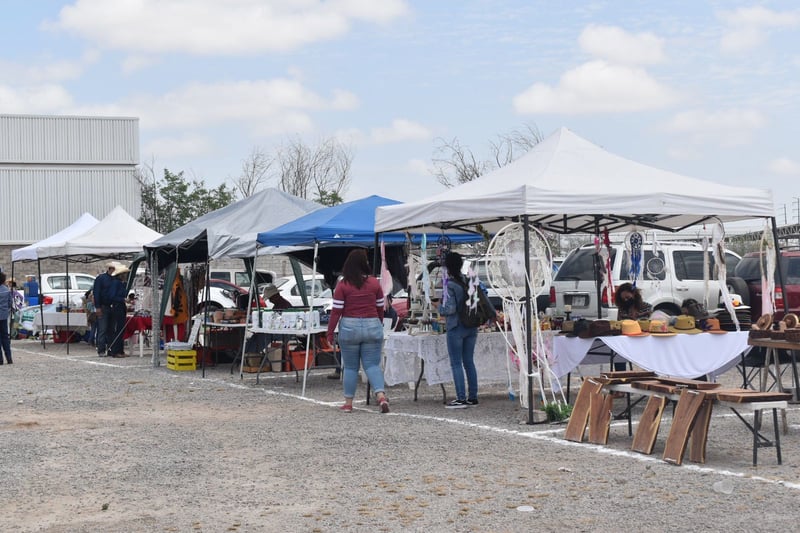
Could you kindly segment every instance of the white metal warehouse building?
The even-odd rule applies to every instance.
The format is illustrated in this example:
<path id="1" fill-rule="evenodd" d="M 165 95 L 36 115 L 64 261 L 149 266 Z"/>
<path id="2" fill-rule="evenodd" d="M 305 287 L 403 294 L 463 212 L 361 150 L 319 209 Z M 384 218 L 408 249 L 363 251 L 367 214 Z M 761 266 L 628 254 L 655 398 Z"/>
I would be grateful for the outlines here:
<path id="1" fill-rule="evenodd" d="M 100 220 L 119 204 L 132 216 L 138 219 L 141 209 L 141 189 L 135 174 L 139 159 L 139 141 L 138 118 L 123 117 L 0 115 L 0 245 L 0 265 L 6 270 L 10 265 L 10 250 L 42 239 L 68 226 L 86 211 Z"/>

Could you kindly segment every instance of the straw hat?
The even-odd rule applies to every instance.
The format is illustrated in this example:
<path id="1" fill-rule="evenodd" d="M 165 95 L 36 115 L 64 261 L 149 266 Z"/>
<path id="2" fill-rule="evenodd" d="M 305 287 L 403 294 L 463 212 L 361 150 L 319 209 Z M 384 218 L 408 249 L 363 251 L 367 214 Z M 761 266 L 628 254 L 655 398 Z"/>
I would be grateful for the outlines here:
<path id="1" fill-rule="evenodd" d="M 115 266 L 115 269 L 111 276 L 117 276 L 130 272 L 130 271 L 129 267 L 121 263 L 117 263 L 117 266 Z"/>
<path id="2" fill-rule="evenodd" d="M 651 319 L 649 326 L 649 331 L 652 336 L 661 337 L 673 336 L 678 335 L 674 332 L 670 332 L 667 321 L 658 319 Z"/>
<path id="3" fill-rule="evenodd" d="M 676 333 L 693 334 L 697 334 L 703 331 L 697 328 L 696 329 L 695 318 L 689 315 L 680 315 L 676 317 L 674 325 L 669 327 L 669 330 Z"/>
<path id="4" fill-rule="evenodd" d="M 638 321 L 629 319 L 621 320 L 622 331 L 622 335 L 634 337 L 642 337 L 650 335 L 649 331 L 647 332 L 643 332 L 640 325 Z"/>

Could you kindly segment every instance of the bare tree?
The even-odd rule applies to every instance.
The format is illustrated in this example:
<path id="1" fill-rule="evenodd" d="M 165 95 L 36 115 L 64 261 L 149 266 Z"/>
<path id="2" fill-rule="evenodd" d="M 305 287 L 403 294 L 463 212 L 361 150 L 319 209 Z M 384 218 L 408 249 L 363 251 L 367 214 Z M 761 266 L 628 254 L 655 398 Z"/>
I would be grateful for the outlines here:
<path id="1" fill-rule="evenodd" d="M 286 192 L 307 199 L 312 195 L 312 199 L 325 205 L 335 205 L 342 202 L 342 198 L 350 183 L 353 154 L 350 148 L 334 138 L 323 139 L 318 146 L 313 148 L 307 145 L 297 137 L 278 149 L 276 160 L 278 165 L 280 188 Z"/>
<path id="2" fill-rule="evenodd" d="M 497 140 L 489 142 L 490 154 L 489 159 L 480 159 L 467 147 L 462 145 L 456 137 L 451 141 L 439 139 L 432 159 L 434 176 L 438 182 L 449 188 L 478 178 L 488 172 L 504 166 L 528 151 L 541 141 L 542 137 L 538 129 L 532 125 L 525 125 L 524 130 L 514 130 L 505 134 L 498 135 Z"/>
<path id="3" fill-rule="evenodd" d="M 239 177 L 231 180 L 240 197 L 245 198 L 251 196 L 261 188 L 268 178 L 268 173 L 274 162 L 274 158 L 267 156 L 261 148 L 254 146 L 247 158 L 242 161 L 241 173 Z"/>

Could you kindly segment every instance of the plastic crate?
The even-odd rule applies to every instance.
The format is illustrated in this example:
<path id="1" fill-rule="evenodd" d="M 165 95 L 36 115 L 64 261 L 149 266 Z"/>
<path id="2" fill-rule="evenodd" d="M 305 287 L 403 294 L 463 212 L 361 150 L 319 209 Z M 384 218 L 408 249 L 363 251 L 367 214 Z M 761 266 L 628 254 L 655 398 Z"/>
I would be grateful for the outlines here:
<path id="1" fill-rule="evenodd" d="M 167 350 L 167 368 L 176 371 L 194 371 L 197 367 L 197 356 L 195 350 Z"/>

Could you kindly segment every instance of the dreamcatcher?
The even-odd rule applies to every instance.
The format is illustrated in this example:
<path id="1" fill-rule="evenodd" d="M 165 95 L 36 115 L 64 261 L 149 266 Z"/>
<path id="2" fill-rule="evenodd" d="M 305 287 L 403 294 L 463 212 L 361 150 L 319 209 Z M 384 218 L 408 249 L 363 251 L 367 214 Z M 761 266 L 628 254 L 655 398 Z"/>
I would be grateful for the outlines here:
<path id="1" fill-rule="evenodd" d="M 727 280 L 727 272 L 725 258 L 724 238 L 725 234 L 723 225 L 720 221 L 712 227 L 711 244 L 719 286 L 721 293 L 721 299 L 730 315 L 737 331 L 739 331 L 740 327 L 738 319 L 728 287 Z"/>
<path id="2" fill-rule="evenodd" d="M 776 269 L 777 257 L 773 235 L 769 226 L 766 222 L 760 242 L 759 253 L 760 258 L 759 262 L 761 278 L 762 294 L 762 313 L 773 313 L 775 310 L 775 285 L 774 274 Z"/>
<path id="3" fill-rule="evenodd" d="M 611 244 L 608 229 L 604 228 L 601 242 L 600 235 L 596 235 L 594 241 L 595 249 L 600 261 L 601 284 L 600 286 L 601 294 L 605 289 L 607 301 L 612 302 L 614 298 L 614 288 L 612 276 L 611 253 Z"/>
<path id="4" fill-rule="evenodd" d="M 422 288 L 423 306 L 425 309 L 429 309 L 431 304 L 430 289 L 430 281 L 429 272 L 427 266 L 428 261 L 427 248 L 427 239 L 426 234 L 423 234 L 421 238 L 421 247 L 420 254 L 422 278 Z"/>
<path id="5" fill-rule="evenodd" d="M 555 394 L 561 390 L 560 384 L 550 368 L 541 328 L 535 328 L 535 341 L 533 345 L 533 368 L 529 370 L 528 365 L 529 358 L 518 354 L 525 354 L 527 343 L 525 316 L 523 312 L 526 299 L 526 286 L 531 294 L 530 304 L 534 321 L 538 315 L 536 297 L 549 289 L 552 279 L 552 255 L 547 241 L 539 231 L 532 227 L 528 227 L 528 245 L 529 265 L 525 260 L 525 227 L 519 223 L 512 223 L 499 230 L 489 244 L 486 257 L 487 274 L 489 284 L 503 300 L 503 310 L 510 332 L 506 331 L 506 339 L 519 367 L 520 402 L 523 406 L 528 407 L 527 388 L 527 378 L 532 377 L 539 379 L 541 399 L 546 403 L 545 388 L 542 383 L 543 377 L 547 377 L 555 402 Z M 511 362 L 510 358 L 507 362 L 509 385 L 509 396 L 513 397 Z M 566 402 L 562 392 L 561 400 Z"/>
<path id="6" fill-rule="evenodd" d="M 628 274 L 634 289 L 636 289 L 637 281 L 641 279 L 643 268 L 643 259 L 644 236 L 635 228 L 625 236 L 624 241 L 625 248 L 628 254 L 629 260 L 629 270 Z"/>
<path id="7" fill-rule="evenodd" d="M 651 257 L 645 263 L 644 268 L 647 279 L 652 281 L 654 285 L 655 295 L 661 295 L 661 281 L 666 278 L 667 267 L 663 257 L 660 244 L 657 239 L 655 232 L 653 232 L 652 239 Z"/>
<path id="8" fill-rule="evenodd" d="M 445 235 L 441 235 L 437 242 L 436 257 L 437 263 L 440 267 L 440 271 L 442 290 L 442 306 L 446 303 L 448 296 L 448 291 L 447 293 L 449 276 L 445 264 L 445 259 L 448 253 L 450 253 L 451 247 L 451 239 Z"/>

